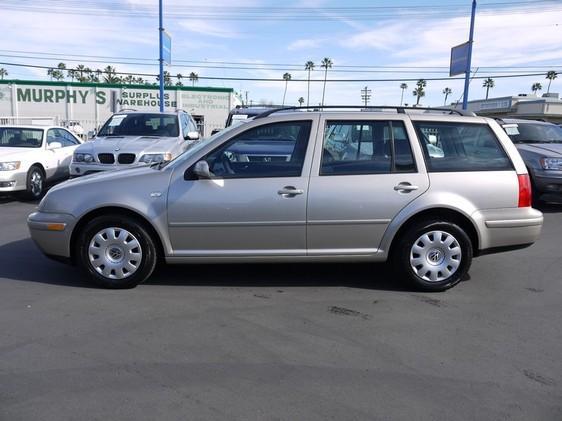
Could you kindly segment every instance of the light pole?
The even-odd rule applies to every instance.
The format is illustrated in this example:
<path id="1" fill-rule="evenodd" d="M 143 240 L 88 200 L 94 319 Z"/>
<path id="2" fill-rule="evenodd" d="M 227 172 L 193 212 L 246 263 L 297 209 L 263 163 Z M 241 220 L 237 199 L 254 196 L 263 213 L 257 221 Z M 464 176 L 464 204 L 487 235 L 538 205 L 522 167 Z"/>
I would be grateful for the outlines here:
<path id="1" fill-rule="evenodd" d="M 164 32 L 163 23 L 163 0 L 159 0 L 159 96 L 160 112 L 164 112 L 164 68 L 163 45 L 163 30 Z"/>
<path id="2" fill-rule="evenodd" d="M 472 0 L 472 7 L 469 38 L 468 52 L 467 63 L 467 67 L 465 73 L 465 77 L 463 99 L 463 104 L 462 109 L 466 111 L 467 107 L 470 78 L 471 69 L 472 49 L 473 45 L 474 25 L 475 19 L 476 5 L 476 0 Z"/>

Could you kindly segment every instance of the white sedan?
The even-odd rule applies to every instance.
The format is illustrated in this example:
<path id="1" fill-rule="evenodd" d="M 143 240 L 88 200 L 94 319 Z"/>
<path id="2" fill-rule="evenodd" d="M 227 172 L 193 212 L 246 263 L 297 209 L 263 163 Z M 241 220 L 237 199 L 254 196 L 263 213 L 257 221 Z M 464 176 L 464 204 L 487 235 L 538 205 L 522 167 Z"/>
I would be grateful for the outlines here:
<path id="1" fill-rule="evenodd" d="M 27 199 L 38 199 L 43 195 L 47 183 L 69 177 L 69 166 L 71 162 L 74 150 L 83 142 L 65 128 L 53 126 L 17 126 L 0 126 L 0 193 L 21 192 Z"/>

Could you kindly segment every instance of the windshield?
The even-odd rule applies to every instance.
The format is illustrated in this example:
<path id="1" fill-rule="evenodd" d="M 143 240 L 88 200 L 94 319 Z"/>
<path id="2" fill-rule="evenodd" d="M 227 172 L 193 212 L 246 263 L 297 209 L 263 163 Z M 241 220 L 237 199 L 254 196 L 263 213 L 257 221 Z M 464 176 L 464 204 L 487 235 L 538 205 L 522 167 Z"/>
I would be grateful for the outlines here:
<path id="1" fill-rule="evenodd" d="M 98 137 L 109 136 L 148 136 L 171 137 L 175 137 L 179 136 L 179 127 L 177 115 L 172 114 L 165 114 L 135 113 L 133 114 L 117 114 L 112 116 L 105 124 L 99 132 Z"/>
<path id="2" fill-rule="evenodd" d="M 42 146 L 43 133 L 43 129 L 14 128 L 0 128 L 0 147 L 10 147 L 33 148 L 38 148 Z"/>
<path id="3" fill-rule="evenodd" d="M 553 124 L 518 123 L 516 127 L 509 127 L 509 130 L 505 129 L 513 142 L 518 143 L 562 143 L 562 128 Z"/>

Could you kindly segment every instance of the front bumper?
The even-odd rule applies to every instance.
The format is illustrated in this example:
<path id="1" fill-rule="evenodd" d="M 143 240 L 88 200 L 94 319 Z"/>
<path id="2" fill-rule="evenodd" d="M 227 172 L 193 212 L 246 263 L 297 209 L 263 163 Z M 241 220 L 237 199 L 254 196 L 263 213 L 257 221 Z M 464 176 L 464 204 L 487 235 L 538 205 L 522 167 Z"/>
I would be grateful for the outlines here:
<path id="1" fill-rule="evenodd" d="M 543 222 L 543 216 L 541 212 L 530 207 L 524 208 L 516 208 L 481 210 L 477 211 L 472 214 L 472 219 L 476 222 L 479 232 L 479 254 L 487 253 L 491 250 L 505 250 L 518 248 L 518 247 L 530 245 L 537 241 L 541 233 Z"/>
<path id="2" fill-rule="evenodd" d="M 533 179 L 535 187 L 533 193 L 538 198 L 544 201 L 562 203 L 562 171 L 555 171 L 535 170 L 533 174 Z"/>
<path id="3" fill-rule="evenodd" d="M 70 259 L 71 255 L 70 244 L 72 231 L 76 223 L 76 218 L 70 214 L 54 213 L 38 212 L 30 214 L 27 220 L 28 224 L 28 228 L 32 239 L 43 253 L 48 256 L 59 260 Z"/>
<path id="4" fill-rule="evenodd" d="M 123 164 L 101 164 L 96 162 L 90 163 L 84 163 L 82 162 L 78 163 L 72 162 L 69 167 L 70 177 L 73 178 L 105 171 L 121 170 L 124 169 L 147 165 L 143 163 Z"/>
<path id="5" fill-rule="evenodd" d="M 14 171 L 0 171 L 0 192 L 12 192 L 17 191 L 26 190 L 27 186 L 27 173 L 21 170 Z"/>

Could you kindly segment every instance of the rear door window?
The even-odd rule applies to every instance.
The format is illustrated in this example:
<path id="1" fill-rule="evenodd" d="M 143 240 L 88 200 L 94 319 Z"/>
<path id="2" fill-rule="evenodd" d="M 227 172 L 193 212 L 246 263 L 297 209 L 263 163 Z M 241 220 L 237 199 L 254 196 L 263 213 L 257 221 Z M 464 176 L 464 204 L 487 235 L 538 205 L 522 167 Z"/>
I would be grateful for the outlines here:
<path id="1" fill-rule="evenodd" d="M 478 171 L 497 171 L 513 169 L 510 161 L 499 141 L 491 129 L 487 124 L 447 122 L 425 122 L 414 122 L 427 163 L 428 171 L 433 172 Z"/>
<path id="2" fill-rule="evenodd" d="M 416 170 L 409 139 L 402 121 L 328 121 L 325 128 L 323 150 L 320 175 L 382 174 L 400 172 L 415 172 Z"/>

